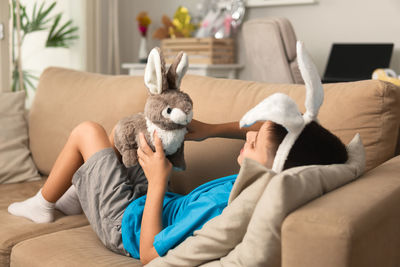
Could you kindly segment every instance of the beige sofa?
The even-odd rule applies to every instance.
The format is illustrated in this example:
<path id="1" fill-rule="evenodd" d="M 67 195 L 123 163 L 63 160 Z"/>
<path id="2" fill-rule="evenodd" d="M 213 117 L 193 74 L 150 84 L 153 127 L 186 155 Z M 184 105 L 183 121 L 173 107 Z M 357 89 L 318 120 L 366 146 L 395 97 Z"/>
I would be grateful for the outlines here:
<path id="1" fill-rule="evenodd" d="M 282 227 L 282 266 L 288 267 L 391 266 L 400 266 L 400 156 L 396 156 L 399 148 L 400 104 L 400 89 L 391 84 L 378 81 L 362 81 L 353 83 L 325 84 L 325 100 L 319 115 L 320 123 L 335 133 L 346 143 L 359 131 L 365 145 L 367 157 L 367 171 L 361 178 L 311 202 L 292 213 L 285 220 Z M 34 162 L 44 178 L 48 175 L 56 157 L 74 126 L 83 121 L 88 120 L 99 122 L 109 131 L 120 118 L 129 114 L 142 111 L 148 93 L 143 83 L 143 77 L 99 75 L 58 68 L 49 68 L 42 74 L 35 99 L 29 115 L 29 128 L 30 148 Z M 0 266 L 141 266 L 140 262 L 134 259 L 118 255 L 104 248 L 90 227 L 84 215 L 65 216 L 58 212 L 55 222 L 47 224 L 35 224 L 23 218 L 11 216 L 7 212 L 7 205 L 31 196 L 44 184 L 44 180 L 14 184 L 0 185 Z M 291 96 L 304 111 L 304 85 L 269 84 L 235 80 L 228 80 L 197 76 L 186 76 L 181 88 L 192 96 L 194 103 L 194 119 L 215 123 L 239 120 L 244 113 L 267 96 L 275 92 L 282 92 Z M 208 180 L 238 172 L 239 167 L 236 162 L 236 156 L 243 142 L 238 140 L 211 139 L 201 142 L 185 142 L 185 153 L 188 169 L 184 172 L 174 173 L 171 184 L 175 192 L 185 193 Z"/>

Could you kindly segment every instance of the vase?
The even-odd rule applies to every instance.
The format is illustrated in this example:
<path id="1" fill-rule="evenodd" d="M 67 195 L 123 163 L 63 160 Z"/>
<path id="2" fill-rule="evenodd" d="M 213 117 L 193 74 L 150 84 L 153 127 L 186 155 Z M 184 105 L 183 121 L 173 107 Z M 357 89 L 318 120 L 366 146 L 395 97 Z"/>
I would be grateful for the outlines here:
<path id="1" fill-rule="evenodd" d="M 147 63 L 148 52 L 147 49 L 147 40 L 145 36 L 141 36 L 139 48 L 139 52 L 138 56 L 140 64 L 141 63 Z"/>

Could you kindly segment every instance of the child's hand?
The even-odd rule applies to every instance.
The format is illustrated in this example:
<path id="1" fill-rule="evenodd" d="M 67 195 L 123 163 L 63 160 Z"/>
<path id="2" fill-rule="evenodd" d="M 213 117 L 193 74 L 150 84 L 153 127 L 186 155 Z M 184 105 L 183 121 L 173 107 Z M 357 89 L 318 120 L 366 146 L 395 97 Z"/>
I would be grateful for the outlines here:
<path id="1" fill-rule="evenodd" d="M 211 136 L 211 132 L 212 126 L 211 124 L 204 123 L 193 119 L 187 126 L 188 132 L 185 136 L 185 140 L 197 141 L 201 141 Z"/>
<path id="2" fill-rule="evenodd" d="M 154 132 L 153 139 L 154 140 L 155 152 L 153 152 L 146 141 L 143 133 L 139 134 L 140 145 L 137 152 L 138 154 L 139 163 L 143 169 L 144 172 L 149 184 L 149 186 L 158 185 L 166 187 L 172 170 L 172 165 L 168 159 L 165 156 L 161 140 L 158 136 L 156 132 Z"/>

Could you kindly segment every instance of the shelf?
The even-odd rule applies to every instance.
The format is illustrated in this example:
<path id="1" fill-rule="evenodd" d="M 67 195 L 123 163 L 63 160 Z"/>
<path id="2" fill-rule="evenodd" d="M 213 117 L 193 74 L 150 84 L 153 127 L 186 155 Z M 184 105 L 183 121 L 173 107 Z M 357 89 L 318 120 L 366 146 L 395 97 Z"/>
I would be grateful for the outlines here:
<path id="1" fill-rule="evenodd" d="M 271 6 L 286 5 L 292 5 L 309 4 L 313 4 L 317 3 L 317 0 L 247 0 L 246 2 L 246 6 L 249 7 Z"/>

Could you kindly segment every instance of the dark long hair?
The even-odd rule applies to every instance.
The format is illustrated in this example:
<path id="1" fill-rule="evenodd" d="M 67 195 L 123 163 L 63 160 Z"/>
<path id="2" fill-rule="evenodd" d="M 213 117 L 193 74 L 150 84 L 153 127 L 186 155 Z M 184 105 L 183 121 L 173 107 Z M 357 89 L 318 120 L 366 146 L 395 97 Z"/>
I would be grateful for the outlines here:
<path id="1" fill-rule="evenodd" d="M 308 165 L 317 165 L 338 164 L 345 163 L 348 158 L 346 147 L 338 137 L 320 125 L 318 122 L 313 121 L 306 126 L 298 138 L 290 151 L 287 159 L 284 165 L 284 170 L 292 167 Z M 282 126 L 273 122 L 272 129 L 275 144 L 280 144 L 286 135 L 288 131 Z"/>

